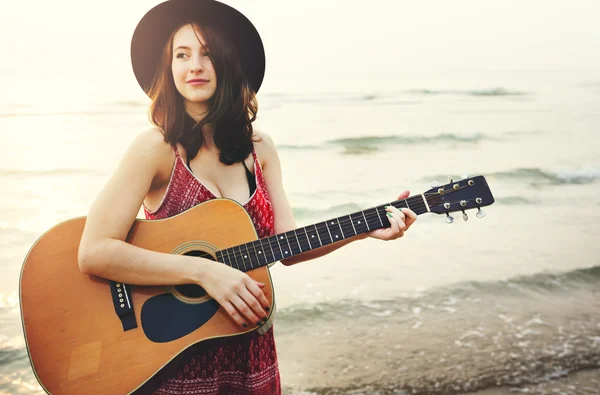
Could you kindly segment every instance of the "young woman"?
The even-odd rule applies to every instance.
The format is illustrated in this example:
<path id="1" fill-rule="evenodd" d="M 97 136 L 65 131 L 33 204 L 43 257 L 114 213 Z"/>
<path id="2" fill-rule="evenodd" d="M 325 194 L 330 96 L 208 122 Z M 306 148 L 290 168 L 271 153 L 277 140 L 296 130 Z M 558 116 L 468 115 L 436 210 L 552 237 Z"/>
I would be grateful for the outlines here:
<path id="1" fill-rule="evenodd" d="M 139 23 L 132 41 L 132 61 L 136 78 L 151 99 L 150 117 L 154 127 L 138 135 L 124 155 L 116 170 L 91 207 L 79 249 L 79 268 L 85 273 L 130 284 L 145 285 L 196 284 L 205 289 L 239 325 L 245 328 L 267 318 L 268 303 L 261 289 L 264 285 L 252 279 L 245 273 L 203 258 L 154 252 L 124 242 L 142 204 L 147 219 L 162 219 L 178 214 L 208 199 L 228 197 L 242 204 L 252 218 L 259 238 L 297 228 L 294 217 L 284 190 L 279 159 L 275 145 L 267 134 L 255 131 L 252 125 L 257 113 L 256 93 L 262 83 L 265 62 L 263 45 L 254 27 L 242 14 L 228 6 L 212 0 L 170 0 L 151 9 Z M 205 341 L 194 347 L 170 373 L 161 372 L 153 381 L 155 394 L 278 394 L 281 390 L 273 332 L 271 327 L 264 335 L 255 332 L 234 337 Z M 391 227 L 364 234 L 283 260 L 282 264 L 291 265 L 327 254 L 350 242 L 367 237 L 388 240 L 400 238 L 416 219 L 416 214 L 408 209 L 387 208 Z M 409 196 L 406 190 L 398 199 Z"/>

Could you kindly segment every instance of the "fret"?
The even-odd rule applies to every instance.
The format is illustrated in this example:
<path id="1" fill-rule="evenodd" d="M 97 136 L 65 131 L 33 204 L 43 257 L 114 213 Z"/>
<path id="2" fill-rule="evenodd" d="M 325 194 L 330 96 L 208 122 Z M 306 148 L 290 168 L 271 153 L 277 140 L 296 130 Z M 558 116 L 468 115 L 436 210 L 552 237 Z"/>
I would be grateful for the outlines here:
<path id="1" fill-rule="evenodd" d="M 223 256 L 221 252 L 222 251 L 217 251 L 215 255 L 216 255 L 216 261 L 219 262 L 224 263 L 223 260 Z M 221 257 L 219 257 L 219 254 L 221 254 Z"/>
<path id="2" fill-rule="evenodd" d="M 253 269 L 260 266 L 260 264 L 258 261 L 258 257 L 256 251 L 252 242 L 251 242 L 241 245 L 246 248 L 248 259 L 249 257 L 250 263 L 250 269 Z"/>
<path id="3" fill-rule="evenodd" d="M 310 240 L 309 242 L 308 237 L 304 228 L 300 228 L 298 229 L 293 231 L 297 239 L 302 252 L 311 250 Z"/>
<path id="4" fill-rule="evenodd" d="M 260 240 L 258 240 L 251 243 L 253 245 L 255 252 L 255 256 L 258 264 L 257 267 L 263 266 L 267 264 L 267 260 L 266 259 L 264 250 L 260 242 Z"/>
<path id="5" fill-rule="evenodd" d="M 345 238 L 351 237 L 356 235 L 357 234 L 353 227 L 352 222 L 349 215 L 346 216 L 337 218 L 340 224 Z"/>
<path id="6" fill-rule="evenodd" d="M 322 246 L 318 233 L 313 224 L 309 229 L 309 227 L 305 227 L 304 229 L 310 244 L 311 249 L 314 249 L 319 247 Z M 314 228 L 315 229 L 310 229 L 310 228 Z"/>
<path id="7" fill-rule="evenodd" d="M 261 245 L 262 247 L 263 245 L 263 249 L 265 252 L 265 257 L 268 263 L 269 263 L 277 261 L 273 250 L 268 239 L 267 237 L 267 239 L 263 239 L 259 240 Z M 268 248 L 264 248 L 264 243 L 268 244 Z"/>
<path id="8" fill-rule="evenodd" d="M 377 208 L 376 206 L 377 214 L 378 216 L 383 228 L 387 228 L 391 226 L 391 224 L 388 219 L 387 212 L 385 208 L 387 206 L 378 206 Z"/>
<path id="9" fill-rule="evenodd" d="M 273 251 L 275 261 L 278 261 L 284 258 L 284 254 L 278 241 L 277 242 L 277 237 L 276 235 L 267 238 L 268 241 L 270 246 Z"/>
<path id="10" fill-rule="evenodd" d="M 229 262 L 229 266 L 234 267 L 233 264 L 235 259 L 235 267 L 239 270 L 240 268 L 238 264 L 237 263 L 237 258 L 235 257 L 235 253 L 233 249 L 234 248 L 229 248 L 225 250 L 227 253 L 228 258 Z M 234 260 L 231 259 L 232 255 L 234 259 Z M 230 249 L 231 251 L 231 256 L 230 253 Z"/>
<path id="11" fill-rule="evenodd" d="M 242 252 L 241 245 L 239 246 L 237 246 L 239 251 L 240 257 L 240 261 L 241 259 L 244 269 L 244 271 L 247 271 L 248 269 L 246 264 L 247 258 L 247 254 L 245 258 L 245 254 Z M 241 271 L 241 266 L 240 269 Z M 235 250 L 234 251 L 235 253 Z"/>
<path id="12" fill-rule="evenodd" d="M 296 235 L 295 231 L 290 231 L 285 233 L 285 236 L 288 241 L 288 244 L 290 248 L 290 253 L 291 255 L 295 255 L 300 253 L 303 252 L 302 248 Z"/>
<path id="13" fill-rule="evenodd" d="M 332 243 L 332 240 L 331 235 L 327 226 L 326 222 L 322 222 L 314 225 L 316 230 L 317 230 L 320 240 L 322 246 L 327 245 Z"/>
<path id="14" fill-rule="evenodd" d="M 358 213 L 355 213 L 350 215 L 351 220 L 355 230 L 356 234 L 359 234 L 367 232 L 369 230 L 368 225 L 365 221 L 364 216 L 362 212 Z"/>
<path id="15" fill-rule="evenodd" d="M 339 217 L 338 219 L 336 219 L 337 224 L 342 234 L 343 238 L 345 238 L 345 236 L 343 230 L 339 221 Z"/>
<path id="16" fill-rule="evenodd" d="M 371 230 L 369 226 L 368 222 L 364 213 L 364 211 L 361 211 L 361 213 L 365 222 L 365 224 L 367 228 L 368 232 L 369 231 Z"/>
<path id="17" fill-rule="evenodd" d="M 376 208 L 373 208 L 366 211 L 365 214 L 369 230 L 378 229 L 382 227 L 383 227 L 383 223 Z"/>
<path id="18" fill-rule="evenodd" d="M 291 256 L 291 249 L 288 242 L 287 241 L 283 235 L 274 235 L 275 239 L 276 239 L 283 256 L 283 257 L 287 257 Z M 283 243 L 281 242 L 283 239 Z"/>
<path id="19" fill-rule="evenodd" d="M 343 239 L 343 235 L 341 233 L 341 228 L 337 222 L 337 219 L 335 219 L 327 221 L 328 228 L 330 232 L 332 239 L 333 242 L 338 241 Z"/>

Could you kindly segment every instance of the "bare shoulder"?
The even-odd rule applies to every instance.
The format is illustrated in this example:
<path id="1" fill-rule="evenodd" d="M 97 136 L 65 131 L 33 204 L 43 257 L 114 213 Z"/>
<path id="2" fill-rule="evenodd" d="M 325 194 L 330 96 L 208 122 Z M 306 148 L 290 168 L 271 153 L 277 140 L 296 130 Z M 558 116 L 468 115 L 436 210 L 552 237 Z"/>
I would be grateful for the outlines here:
<path id="1" fill-rule="evenodd" d="M 166 174 L 170 174 L 171 168 L 173 164 L 174 154 L 172 146 L 164 140 L 164 135 L 160 129 L 153 127 L 140 133 L 135 137 L 130 146 L 127 154 L 145 170 L 153 172 L 153 185 L 156 182 L 161 183 Z"/>
<path id="2" fill-rule="evenodd" d="M 253 140 L 255 149 L 263 167 L 268 163 L 278 159 L 277 149 L 273 140 L 271 136 L 267 133 L 263 131 L 255 131 Z"/>

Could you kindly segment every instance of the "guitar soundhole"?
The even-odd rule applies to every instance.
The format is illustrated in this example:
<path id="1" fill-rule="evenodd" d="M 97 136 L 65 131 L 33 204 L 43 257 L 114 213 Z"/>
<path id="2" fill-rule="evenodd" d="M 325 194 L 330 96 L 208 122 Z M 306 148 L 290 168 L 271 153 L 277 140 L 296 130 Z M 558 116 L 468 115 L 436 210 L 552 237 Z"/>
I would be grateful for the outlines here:
<path id="1" fill-rule="evenodd" d="M 197 285 L 191 284 L 187 284 L 185 285 L 180 285 L 175 287 L 176 290 L 186 297 L 193 298 L 199 298 L 203 297 L 207 295 L 206 291 L 201 287 Z M 186 255 L 205 258 L 215 261 L 214 257 L 207 253 L 203 251 L 190 251 L 182 255 Z"/>

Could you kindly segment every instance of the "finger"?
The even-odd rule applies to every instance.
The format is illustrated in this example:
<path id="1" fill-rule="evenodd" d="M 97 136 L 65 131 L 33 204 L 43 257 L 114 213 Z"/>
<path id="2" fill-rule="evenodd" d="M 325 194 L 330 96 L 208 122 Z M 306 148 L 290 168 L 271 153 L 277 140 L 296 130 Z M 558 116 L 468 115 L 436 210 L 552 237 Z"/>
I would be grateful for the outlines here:
<path id="1" fill-rule="evenodd" d="M 267 318 L 267 313 L 261 305 L 257 298 L 247 289 L 244 289 L 239 295 L 244 301 L 252 310 L 258 318 L 262 320 Z"/>
<path id="2" fill-rule="evenodd" d="M 254 282 L 258 287 L 263 288 L 267 285 L 263 283 L 258 281 L 254 280 Z"/>
<path id="3" fill-rule="evenodd" d="M 231 317 L 231 318 L 241 326 L 245 328 L 249 327 L 248 326 L 247 322 L 243 319 L 236 309 L 230 302 L 227 302 L 221 305 Z"/>
<path id="4" fill-rule="evenodd" d="M 247 322 L 253 323 L 259 325 L 261 320 L 259 318 L 242 298 L 237 294 L 232 300 L 233 304 L 241 314 L 244 317 L 249 321 Z"/>
<path id="5" fill-rule="evenodd" d="M 268 311 L 270 310 L 270 304 L 266 297 L 264 293 L 261 289 L 252 286 L 253 282 L 250 282 L 247 287 L 250 293 L 252 293 L 267 312 Z M 262 284 L 262 289 L 266 286 L 263 282 L 258 284 Z"/>
<path id="6" fill-rule="evenodd" d="M 398 218 L 393 216 L 395 215 L 394 214 L 389 212 L 387 214 L 389 222 L 390 222 L 390 226 L 389 230 L 391 230 L 391 235 L 395 234 L 399 232 L 399 227 Z M 390 239 L 390 237 L 387 238 Z"/>
<path id="7" fill-rule="evenodd" d="M 396 238 L 399 237 L 401 237 L 406 229 L 406 225 L 403 219 L 404 218 L 401 218 L 400 214 L 393 212 L 395 213 L 392 213 L 393 218 L 397 221 L 398 227 L 397 235 Z"/>
<path id="8" fill-rule="evenodd" d="M 417 218 L 417 214 L 415 212 L 408 208 L 403 208 L 402 211 L 405 215 L 406 217 L 405 221 L 407 228 L 407 229 L 415 222 Z"/>
<path id="9" fill-rule="evenodd" d="M 410 191 L 408 190 L 403 191 L 398 197 L 397 200 L 401 200 L 406 198 L 409 197 L 410 193 Z"/>

